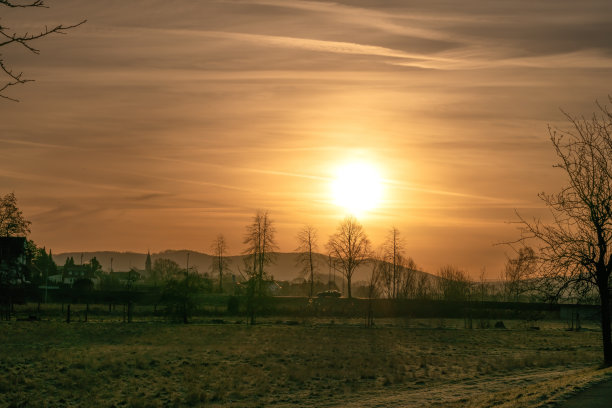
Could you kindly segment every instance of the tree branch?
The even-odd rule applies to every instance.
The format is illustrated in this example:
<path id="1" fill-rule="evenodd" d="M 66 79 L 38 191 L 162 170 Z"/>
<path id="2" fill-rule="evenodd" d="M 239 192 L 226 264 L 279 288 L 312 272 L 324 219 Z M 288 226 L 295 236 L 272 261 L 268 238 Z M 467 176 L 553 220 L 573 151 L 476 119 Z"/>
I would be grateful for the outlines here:
<path id="1" fill-rule="evenodd" d="M 43 0 L 36 0 L 30 3 L 20 4 L 6 0 L 0 0 L 0 5 L 3 5 L 12 8 L 23 8 L 38 7 L 47 8 L 49 7 L 45 5 Z"/>
<path id="2" fill-rule="evenodd" d="M 27 33 L 21 34 L 9 31 L 8 27 L 0 26 L 0 47 L 9 46 L 12 44 L 17 44 L 37 55 L 41 52 L 30 43 L 36 40 L 52 34 L 66 34 L 66 31 L 80 26 L 88 20 L 82 20 L 81 22 L 70 25 L 65 25 L 61 24 L 51 28 L 45 26 L 44 30 L 34 34 Z M 0 73 L 4 73 L 5 77 L 8 77 L 0 87 L 0 98 L 18 102 L 18 100 L 4 94 L 4 91 L 11 87 L 33 81 L 33 80 L 23 78 L 23 72 L 16 73 L 13 69 L 10 68 L 2 58 L 2 54 L 0 52 Z M 11 8 L 38 8 L 40 7 L 47 8 L 43 0 L 35 0 L 24 3 L 20 3 L 8 0 L 0 0 L 0 6 L 5 6 Z"/>

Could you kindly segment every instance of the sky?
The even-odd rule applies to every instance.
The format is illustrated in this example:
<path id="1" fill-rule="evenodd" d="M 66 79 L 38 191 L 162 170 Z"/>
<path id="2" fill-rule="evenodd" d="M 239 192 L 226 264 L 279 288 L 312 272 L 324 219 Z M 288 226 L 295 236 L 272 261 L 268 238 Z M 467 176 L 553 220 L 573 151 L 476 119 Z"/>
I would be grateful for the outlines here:
<path id="1" fill-rule="evenodd" d="M 564 183 L 549 139 L 548 126 L 568 128 L 561 109 L 575 116 L 590 115 L 612 92 L 612 3 L 608 0 L 566 1 L 298 1 L 294 0 L 232 1 L 48 1 L 49 9 L 2 9 L 1 23 L 18 31 L 35 32 L 46 25 L 88 22 L 68 33 L 37 41 L 38 56 L 17 47 L 0 50 L 6 63 L 35 81 L 6 92 L 21 102 L 0 101 L 0 194 L 14 192 L 26 218 L 32 221 L 31 239 L 55 252 L 110 250 L 141 252 L 186 249 L 207 252 L 217 233 L 225 234 L 232 254 L 242 253 L 244 229 L 258 209 L 268 210 L 276 226 L 280 251 L 296 250 L 296 233 L 306 223 L 318 228 L 320 251 L 348 210 L 335 204 L 332 188 L 337 170 L 355 163 L 368 163 L 380 175 L 382 195 L 376 207 L 357 216 L 377 248 L 393 225 L 401 231 L 406 252 L 424 271 L 433 272 L 450 263 L 477 277 L 484 268 L 489 279 L 498 278 L 512 249 L 499 243 L 518 238 L 515 211 L 526 217 L 547 216 L 536 194 L 557 191 Z"/>

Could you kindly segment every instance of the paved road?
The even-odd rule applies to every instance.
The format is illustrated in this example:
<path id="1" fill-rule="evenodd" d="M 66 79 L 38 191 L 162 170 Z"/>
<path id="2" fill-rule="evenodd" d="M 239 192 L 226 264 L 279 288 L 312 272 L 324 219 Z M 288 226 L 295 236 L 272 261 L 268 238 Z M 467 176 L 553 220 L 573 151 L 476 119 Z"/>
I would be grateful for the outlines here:
<path id="1" fill-rule="evenodd" d="M 581 391 L 571 398 L 556 406 L 556 408 L 608 408 L 612 407 L 612 380 L 608 380 L 587 389 Z"/>

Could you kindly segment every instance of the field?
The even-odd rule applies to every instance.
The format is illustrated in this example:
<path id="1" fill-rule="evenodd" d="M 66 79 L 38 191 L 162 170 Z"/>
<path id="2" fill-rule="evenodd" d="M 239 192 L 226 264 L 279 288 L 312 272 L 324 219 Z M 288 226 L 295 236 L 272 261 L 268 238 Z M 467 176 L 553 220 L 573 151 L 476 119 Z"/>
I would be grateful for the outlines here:
<path id="1" fill-rule="evenodd" d="M 155 322 L 125 323 L 6 322 L 0 323 L 0 406 L 28 407 L 83 406 L 118 407 L 245 406 L 454 406 L 481 407 L 494 405 L 521 406 L 547 406 L 586 384 L 610 375 L 610 370 L 596 370 L 601 355 L 600 332 L 594 328 L 570 333 L 561 322 L 545 322 L 540 330 L 531 330 L 518 321 L 505 322 L 508 329 L 463 329 L 463 320 L 379 320 L 375 328 L 366 329 L 360 321 L 310 320 L 301 321 L 269 320 L 253 327 L 232 321 L 184 325 Z"/>

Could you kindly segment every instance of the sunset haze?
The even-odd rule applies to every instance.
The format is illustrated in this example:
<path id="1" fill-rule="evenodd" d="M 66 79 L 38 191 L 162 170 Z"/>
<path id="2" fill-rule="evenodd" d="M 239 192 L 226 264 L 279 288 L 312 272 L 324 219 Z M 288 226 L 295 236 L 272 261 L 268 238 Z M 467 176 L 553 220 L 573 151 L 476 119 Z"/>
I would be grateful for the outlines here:
<path id="1" fill-rule="evenodd" d="M 588 116 L 612 94 L 612 2 L 608 1 L 430 1 L 128 1 L 90 2 L 69 0 L 49 1 L 50 9 L 8 10 L 1 22 L 15 29 L 34 32 L 49 24 L 88 22 L 64 36 L 50 36 L 36 43 L 40 56 L 15 47 L 2 52 L 6 62 L 35 81 L 6 92 L 20 102 L 0 101 L 0 193 L 14 192 L 24 214 L 32 223 L 31 239 L 55 253 L 104 250 L 146 252 L 180 249 L 206 252 L 219 232 L 225 234 L 230 254 L 241 254 L 245 227 L 258 209 L 268 210 L 276 225 L 279 250 L 291 253 L 297 246 L 295 235 L 305 223 L 319 229 L 319 250 L 351 208 L 337 204 L 338 169 L 366 162 L 375 181 L 367 195 L 379 197 L 357 215 L 375 247 L 381 244 L 392 225 L 400 229 L 407 252 L 422 270 L 433 273 L 447 263 L 466 269 L 474 280 L 484 267 L 488 278 L 498 279 L 510 248 L 494 244 L 517 238 L 515 210 L 528 217 L 546 214 L 537 193 L 557 191 L 564 181 L 549 139 L 548 126 L 566 128 L 568 123 L 562 112 Z"/>

